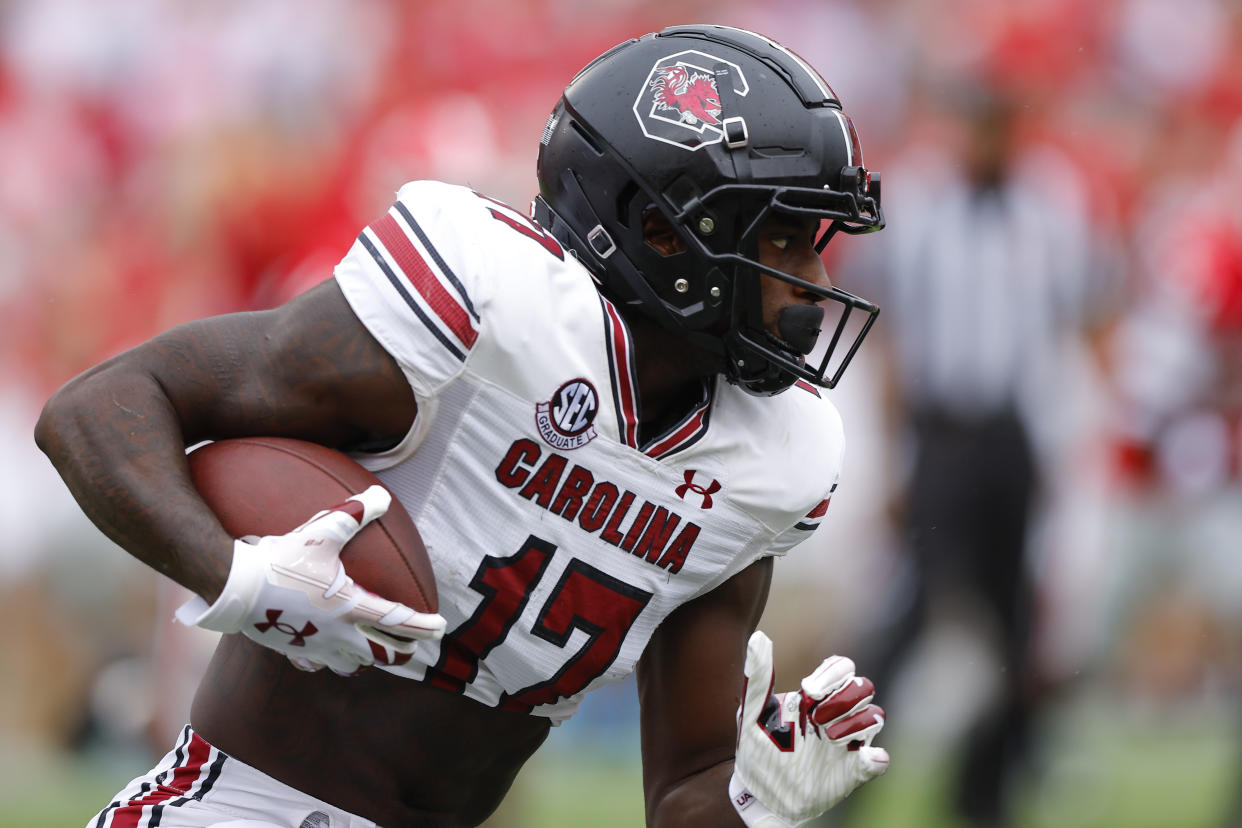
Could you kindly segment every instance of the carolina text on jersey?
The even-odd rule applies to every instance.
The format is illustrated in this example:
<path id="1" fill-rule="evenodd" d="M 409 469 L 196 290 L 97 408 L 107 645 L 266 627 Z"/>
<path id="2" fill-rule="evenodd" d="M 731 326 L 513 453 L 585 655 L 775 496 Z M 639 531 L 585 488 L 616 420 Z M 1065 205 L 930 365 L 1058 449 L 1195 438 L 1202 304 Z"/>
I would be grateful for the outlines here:
<path id="1" fill-rule="evenodd" d="M 682 568 L 700 532 L 700 527 L 663 507 L 645 500 L 624 532 L 622 526 L 632 509 L 637 497 L 634 493 L 606 480 L 598 479 L 590 469 L 578 464 L 569 467 L 569 459 L 552 451 L 536 468 L 542 452 L 533 440 L 522 438 L 513 442 L 495 470 L 497 481 L 553 513 L 591 533 L 598 533 L 601 539 L 635 556 L 675 574 Z M 670 545 L 670 538 L 680 524 L 682 529 Z"/>

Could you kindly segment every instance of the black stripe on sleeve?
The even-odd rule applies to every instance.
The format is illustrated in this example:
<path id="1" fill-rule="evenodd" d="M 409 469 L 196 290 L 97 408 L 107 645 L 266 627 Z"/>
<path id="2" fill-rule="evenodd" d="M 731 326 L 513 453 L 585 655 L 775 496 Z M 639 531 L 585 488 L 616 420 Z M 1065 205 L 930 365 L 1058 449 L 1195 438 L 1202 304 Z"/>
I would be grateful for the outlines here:
<path id="1" fill-rule="evenodd" d="M 398 201 L 395 206 L 444 275 L 448 279 L 458 292 L 466 308 L 477 324 L 481 320 L 476 311 L 464 286 L 440 255 L 425 233 L 404 204 Z"/>
<path id="2" fill-rule="evenodd" d="M 409 293 L 399 279 L 388 265 L 382 255 L 364 233 L 358 237 L 360 241 L 397 291 L 408 305 L 445 348 L 460 361 L 465 361 L 465 356 L 446 336 Z"/>

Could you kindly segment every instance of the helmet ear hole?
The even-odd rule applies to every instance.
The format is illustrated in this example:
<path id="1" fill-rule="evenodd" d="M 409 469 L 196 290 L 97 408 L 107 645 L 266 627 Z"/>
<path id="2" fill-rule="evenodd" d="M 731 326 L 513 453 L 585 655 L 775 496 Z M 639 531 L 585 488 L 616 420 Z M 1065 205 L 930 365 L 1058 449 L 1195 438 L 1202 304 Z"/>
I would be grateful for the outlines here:
<path id="1" fill-rule="evenodd" d="M 667 257 L 683 252 L 686 248 L 683 241 L 674 229 L 672 224 L 662 212 L 653 207 L 645 210 L 642 215 L 643 239 L 646 245 L 662 256 Z"/>

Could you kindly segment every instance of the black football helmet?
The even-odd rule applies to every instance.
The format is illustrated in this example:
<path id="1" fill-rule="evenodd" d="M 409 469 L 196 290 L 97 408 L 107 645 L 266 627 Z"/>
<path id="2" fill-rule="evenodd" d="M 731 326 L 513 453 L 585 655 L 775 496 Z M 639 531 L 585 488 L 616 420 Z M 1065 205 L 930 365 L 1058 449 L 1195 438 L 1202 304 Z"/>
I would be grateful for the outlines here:
<path id="1" fill-rule="evenodd" d="M 618 45 L 589 64 L 571 81 L 546 123 L 538 159 L 539 196 L 534 203 L 534 217 L 590 270 L 607 297 L 723 357 L 726 378 L 755 394 L 776 394 L 800 379 L 830 388 L 835 386 L 876 317 L 879 308 L 845 291 L 815 285 L 759 263 L 757 229 L 772 212 L 820 219 L 819 252 L 836 232 L 863 233 L 883 228 L 879 175 L 865 169 L 856 132 L 833 90 L 801 58 L 759 34 L 722 26 L 695 25 L 670 28 Z M 760 283 L 765 273 L 844 306 L 823 354 L 807 362 L 824 316 L 822 306 L 806 306 L 781 315 L 779 338 L 763 326 Z M 644 215 L 653 208 L 665 216 L 683 242 L 682 251 L 666 256 L 643 240 Z M 834 357 L 851 311 L 865 314 L 844 355 Z"/>

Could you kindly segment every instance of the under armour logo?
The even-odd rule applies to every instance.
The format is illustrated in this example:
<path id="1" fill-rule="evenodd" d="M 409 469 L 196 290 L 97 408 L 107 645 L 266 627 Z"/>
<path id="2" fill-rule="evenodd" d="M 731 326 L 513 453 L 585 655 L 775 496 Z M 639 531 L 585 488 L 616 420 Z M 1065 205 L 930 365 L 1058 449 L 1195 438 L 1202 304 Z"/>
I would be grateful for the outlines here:
<path id="1" fill-rule="evenodd" d="M 309 620 L 300 631 L 291 624 L 279 620 L 284 610 L 276 609 L 268 609 L 266 613 L 267 621 L 255 624 L 255 628 L 262 634 L 273 628 L 281 633 L 291 636 L 290 646 L 305 647 L 305 639 L 319 631 Z"/>
<path id="2" fill-rule="evenodd" d="M 702 496 L 701 509 L 710 509 L 713 505 L 712 495 L 721 489 L 721 483 L 713 478 L 707 486 L 703 486 L 694 482 L 696 474 L 695 470 L 685 470 L 684 475 L 684 483 L 677 486 L 675 491 L 679 498 L 685 499 L 688 491 L 692 491 Z"/>

